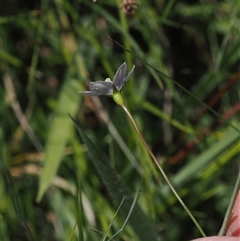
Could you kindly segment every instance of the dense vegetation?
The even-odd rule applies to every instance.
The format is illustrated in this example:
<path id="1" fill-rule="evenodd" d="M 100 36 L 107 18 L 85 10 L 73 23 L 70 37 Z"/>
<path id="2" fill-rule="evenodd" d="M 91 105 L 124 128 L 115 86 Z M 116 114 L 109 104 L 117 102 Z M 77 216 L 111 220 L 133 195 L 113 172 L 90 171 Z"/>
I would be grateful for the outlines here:
<path id="1" fill-rule="evenodd" d="M 165 241 L 187 240 L 201 237 L 201 233 L 171 191 L 141 141 L 131 122 L 121 107 L 110 98 L 104 96 L 94 97 L 78 94 L 79 90 L 89 90 L 89 82 L 112 78 L 120 65 L 126 60 L 129 71 L 135 64 L 135 71 L 121 92 L 126 105 L 155 156 L 183 200 L 208 236 L 219 233 L 239 172 L 239 129 L 240 105 L 239 101 L 240 55 L 240 5 L 237 0 L 223 1 L 189 0 L 140 0 L 130 8 L 119 0 L 75 0 L 9 1 L 3 0 L 1 4 L 0 26 L 1 30 L 1 109 L 1 226 L 0 239 L 5 241 L 42 240 L 60 241 L 73 240 L 83 240 L 92 241 L 107 240 L 124 226 L 123 230 L 113 240 L 161 240 Z"/>

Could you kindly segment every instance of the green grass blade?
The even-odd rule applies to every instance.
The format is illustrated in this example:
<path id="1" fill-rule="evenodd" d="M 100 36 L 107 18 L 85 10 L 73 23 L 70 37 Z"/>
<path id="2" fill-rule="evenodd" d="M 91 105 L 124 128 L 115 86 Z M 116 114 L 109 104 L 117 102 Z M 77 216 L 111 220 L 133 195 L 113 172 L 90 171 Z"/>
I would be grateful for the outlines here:
<path id="1" fill-rule="evenodd" d="M 197 175 L 209 165 L 210 163 L 215 161 L 218 156 L 229 148 L 230 146 L 239 141 L 239 135 L 236 131 L 232 130 L 229 130 L 222 139 L 214 144 L 190 163 L 186 166 L 172 179 L 173 183 L 174 183 L 179 186 L 183 186 L 187 181 L 192 179 L 193 177 Z"/>
<path id="2" fill-rule="evenodd" d="M 1 157 L 0 162 L 0 172 L 3 178 L 4 184 L 5 184 L 5 188 L 9 193 L 16 215 L 17 215 L 20 226 L 22 226 L 26 235 L 28 238 L 28 240 L 32 241 L 34 240 L 30 229 L 26 219 L 24 217 L 23 211 L 20 205 L 19 198 L 16 193 L 14 189 L 14 184 L 11 176 L 7 168 L 4 163 L 4 162 Z"/>
<path id="3" fill-rule="evenodd" d="M 69 119 L 68 113 L 75 115 L 78 109 L 80 96 L 77 91 L 79 88 L 79 84 L 78 80 L 71 78 L 67 75 L 65 83 L 60 94 L 59 100 L 57 104 L 56 110 L 50 128 L 49 136 L 48 136 L 45 153 L 44 161 L 44 165 L 40 179 L 40 185 L 37 197 L 37 201 L 40 201 L 43 195 L 47 189 L 50 184 L 53 177 L 56 173 L 62 157 L 65 145 L 69 137 L 71 131 L 72 123 Z"/>
<path id="4" fill-rule="evenodd" d="M 236 199 L 238 193 L 240 189 L 240 169 L 238 175 L 238 176 L 234 189 L 229 205 L 224 218 L 223 224 L 220 230 L 218 235 L 221 236 L 225 234 L 227 227 L 227 226 L 229 223 L 229 219 L 231 218 L 231 214 L 234 203 Z"/>
<path id="5" fill-rule="evenodd" d="M 146 100 L 143 104 L 143 108 L 152 114 L 153 114 L 162 119 L 168 122 L 176 128 L 184 132 L 195 136 L 197 134 L 195 130 L 190 126 L 189 125 L 185 125 L 174 119 L 166 113 L 156 106 L 151 103 L 147 101 Z"/>
<path id="6" fill-rule="evenodd" d="M 82 183 L 81 178 L 80 167 L 78 167 L 77 184 L 77 222 L 79 234 L 79 241 L 84 241 L 83 228 L 84 227 L 83 220 L 83 212 L 84 214 L 82 199 Z"/>

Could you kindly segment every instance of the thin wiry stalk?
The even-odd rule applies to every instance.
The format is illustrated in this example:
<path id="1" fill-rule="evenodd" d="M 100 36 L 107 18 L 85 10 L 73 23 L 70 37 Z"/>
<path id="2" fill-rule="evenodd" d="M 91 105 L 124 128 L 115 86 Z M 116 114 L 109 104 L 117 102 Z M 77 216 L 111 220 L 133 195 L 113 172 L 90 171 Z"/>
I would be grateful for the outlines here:
<path id="1" fill-rule="evenodd" d="M 226 235 L 225 234 L 226 232 L 230 221 L 232 216 L 232 212 L 233 206 L 236 201 L 237 196 L 240 189 L 240 169 L 238 175 L 238 176 L 234 189 L 229 205 L 226 213 L 224 219 L 222 226 L 218 234 L 220 236 Z"/>
<path id="2" fill-rule="evenodd" d="M 182 206 L 194 223 L 200 232 L 203 237 L 207 237 L 206 236 L 200 225 L 183 201 L 180 197 L 175 189 L 168 178 L 166 174 L 158 162 L 155 156 L 146 142 L 139 129 L 136 123 L 131 114 L 128 110 L 126 106 L 123 104 L 121 106 L 131 121 L 135 129 L 143 144 L 152 158 L 154 162 L 158 168 L 162 175 L 165 180 L 176 197 Z"/>
<path id="3" fill-rule="evenodd" d="M 114 240 L 114 239 L 119 233 L 123 231 L 127 224 L 133 210 L 136 204 L 140 194 L 140 187 L 136 194 L 132 204 L 131 206 L 128 214 L 125 221 L 124 222 L 124 223 L 120 230 L 113 235 L 108 241 Z"/>
<path id="4" fill-rule="evenodd" d="M 110 224 L 102 239 L 101 240 L 101 241 L 105 241 L 106 237 L 107 239 L 108 232 L 109 232 L 112 225 L 121 207 L 123 203 L 126 198 L 127 197 L 123 197 L 123 198 L 115 214 L 114 215 L 113 219 Z"/>

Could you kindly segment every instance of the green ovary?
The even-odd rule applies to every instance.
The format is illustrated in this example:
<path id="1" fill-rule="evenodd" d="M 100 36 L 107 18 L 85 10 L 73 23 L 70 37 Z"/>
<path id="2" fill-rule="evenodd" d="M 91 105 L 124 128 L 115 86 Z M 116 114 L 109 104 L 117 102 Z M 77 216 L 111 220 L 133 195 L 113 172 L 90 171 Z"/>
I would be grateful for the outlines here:
<path id="1" fill-rule="evenodd" d="M 117 92 L 113 94 L 113 100 L 119 105 L 123 105 L 123 98 L 120 92 Z"/>

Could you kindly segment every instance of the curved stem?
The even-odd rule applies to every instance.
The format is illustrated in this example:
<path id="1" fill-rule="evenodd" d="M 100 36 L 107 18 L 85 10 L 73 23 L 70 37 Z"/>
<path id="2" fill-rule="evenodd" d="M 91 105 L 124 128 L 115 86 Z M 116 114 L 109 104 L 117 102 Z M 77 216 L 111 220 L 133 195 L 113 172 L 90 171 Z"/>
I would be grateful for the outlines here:
<path id="1" fill-rule="evenodd" d="M 206 236 L 204 232 L 199 224 L 188 208 L 180 197 L 168 178 L 166 174 L 158 162 L 155 156 L 146 142 L 139 129 L 136 123 L 131 114 L 128 110 L 124 104 L 121 106 L 131 121 L 135 129 L 143 144 L 152 158 L 154 162 L 158 168 L 162 175 L 165 180 L 176 197 L 182 206 L 194 223 L 200 232 L 203 237 L 207 237 Z"/>
<path id="2" fill-rule="evenodd" d="M 240 190 L 240 169 L 238 175 L 238 176 L 234 189 L 229 205 L 225 215 L 223 223 L 221 228 L 218 234 L 220 236 L 226 235 L 225 234 L 230 225 L 228 224 L 232 223 L 230 221 L 232 217 L 232 213 L 234 204 L 236 201 L 238 194 L 238 193 Z"/>

